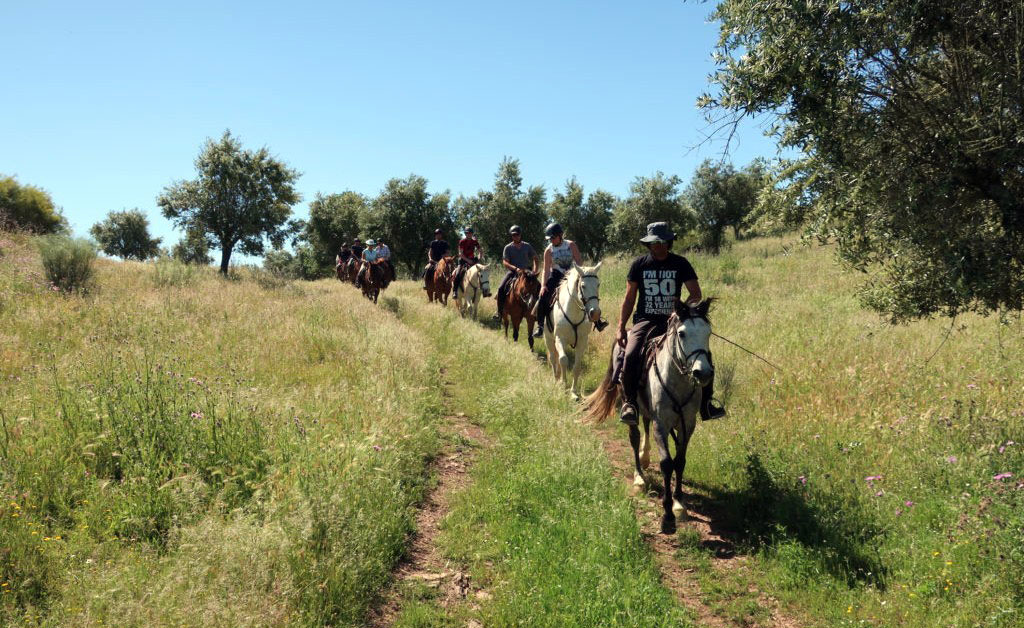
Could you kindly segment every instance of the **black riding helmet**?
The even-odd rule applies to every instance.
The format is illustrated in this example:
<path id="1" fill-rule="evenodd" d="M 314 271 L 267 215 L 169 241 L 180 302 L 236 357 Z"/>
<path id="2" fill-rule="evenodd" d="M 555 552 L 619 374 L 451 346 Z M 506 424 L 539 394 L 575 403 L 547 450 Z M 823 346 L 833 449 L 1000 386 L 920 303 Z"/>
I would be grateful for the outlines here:
<path id="1" fill-rule="evenodd" d="M 545 232 L 545 238 L 550 239 L 554 237 L 563 235 L 564 231 L 561 225 L 557 222 L 553 222 L 546 227 Z"/>
<path id="2" fill-rule="evenodd" d="M 509 230 L 509 235 L 520 234 L 521 236 L 522 231 L 519 225 L 512 225 Z"/>

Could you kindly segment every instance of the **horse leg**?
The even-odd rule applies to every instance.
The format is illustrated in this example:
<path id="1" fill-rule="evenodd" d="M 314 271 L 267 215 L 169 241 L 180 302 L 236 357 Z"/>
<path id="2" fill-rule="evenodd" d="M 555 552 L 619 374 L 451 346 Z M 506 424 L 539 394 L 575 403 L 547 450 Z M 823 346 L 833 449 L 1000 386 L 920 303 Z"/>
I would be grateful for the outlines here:
<path id="1" fill-rule="evenodd" d="M 534 347 L 534 338 L 533 334 L 535 327 L 535 318 L 528 313 L 526 317 L 527 324 L 526 328 L 526 332 L 528 340 L 528 345 L 532 351 Z"/>
<path id="2" fill-rule="evenodd" d="M 557 349 L 556 355 L 563 383 L 566 390 L 570 390 L 571 383 L 570 379 L 568 350 L 564 342 L 561 337 L 556 337 L 554 341 Z"/>
<path id="3" fill-rule="evenodd" d="M 658 419 L 655 433 L 661 456 L 659 465 L 662 473 L 663 485 L 662 501 L 663 513 L 661 524 L 661 530 L 663 534 L 673 534 L 676 530 L 676 518 L 673 510 L 672 479 L 674 468 L 674 463 L 668 447 L 668 430 L 664 428 L 662 422 Z"/>
<path id="4" fill-rule="evenodd" d="M 572 384 L 571 389 L 573 398 L 578 399 L 580 395 L 579 382 L 583 364 L 583 357 L 587 349 L 588 343 L 588 333 L 580 334 L 577 340 L 577 345 L 574 351 L 574 355 L 572 371 Z"/>
<path id="5" fill-rule="evenodd" d="M 640 454 L 642 438 L 639 428 L 631 425 L 629 428 L 629 438 L 634 454 L 635 469 L 634 474 L 633 486 L 638 489 L 642 489 L 645 485 Z"/>
<path id="6" fill-rule="evenodd" d="M 513 338 L 513 342 L 518 342 L 519 335 L 519 331 L 521 320 L 521 316 L 514 315 L 512 316 Z"/>
<path id="7" fill-rule="evenodd" d="M 643 420 L 643 431 L 641 437 L 641 446 L 640 463 L 643 469 L 648 469 L 650 462 L 650 419 L 644 415 Z"/>
<path id="8" fill-rule="evenodd" d="M 687 440 L 685 436 L 685 432 L 686 427 L 684 422 L 679 429 L 685 431 L 682 440 L 678 437 L 678 432 L 675 440 L 676 448 L 676 453 L 674 462 L 675 482 L 675 487 L 673 493 L 673 514 L 679 519 L 685 521 L 686 515 L 685 500 L 683 492 L 682 483 L 683 472 L 686 464 L 686 446 Z"/>
<path id="9" fill-rule="evenodd" d="M 557 383 L 560 376 L 560 366 L 558 358 L 559 355 L 557 347 L 555 334 L 545 332 L 545 342 L 547 349 L 547 360 L 553 372 L 553 375 Z"/>

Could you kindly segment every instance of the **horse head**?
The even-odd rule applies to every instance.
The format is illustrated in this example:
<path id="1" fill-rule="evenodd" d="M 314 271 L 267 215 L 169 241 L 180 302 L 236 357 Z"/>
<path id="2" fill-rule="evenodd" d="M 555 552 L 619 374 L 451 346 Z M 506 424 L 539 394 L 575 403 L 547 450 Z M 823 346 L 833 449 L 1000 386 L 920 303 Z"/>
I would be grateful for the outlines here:
<path id="1" fill-rule="evenodd" d="M 526 306 L 527 310 L 531 310 L 539 297 L 541 287 L 541 283 L 537 272 L 520 269 L 518 272 L 517 290 L 520 297 Z"/>
<path id="2" fill-rule="evenodd" d="M 590 321 L 595 323 L 601 318 L 601 312 L 599 295 L 600 283 L 598 272 L 601 262 L 591 267 L 580 266 L 574 262 L 572 267 L 579 275 L 579 292 L 578 296 L 583 306 L 585 314 Z"/>
<path id="3" fill-rule="evenodd" d="M 709 298 L 695 305 L 677 301 L 675 307 L 675 315 L 677 323 L 672 330 L 675 336 L 672 348 L 675 360 L 684 365 L 688 371 L 701 386 L 706 385 L 714 375 L 714 371 L 709 348 L 711 325 L 707 315 L 713 299 Z"/>
<path id="4" fill-rule="evenodd" d="M 484 297 L 488 298 L 491 296 L 489 280 L 489 265 L 477 263 L 475 266 L 478 270 L 479 282 Z"/>

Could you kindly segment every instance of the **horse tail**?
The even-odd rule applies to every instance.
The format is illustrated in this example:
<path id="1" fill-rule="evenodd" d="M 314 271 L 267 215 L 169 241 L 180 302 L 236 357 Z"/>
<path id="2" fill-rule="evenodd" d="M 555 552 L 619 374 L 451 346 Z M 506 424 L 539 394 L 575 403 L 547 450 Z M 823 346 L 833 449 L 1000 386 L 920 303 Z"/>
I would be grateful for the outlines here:
<path id="1" fill-rule="evenodd" d="M 599 386 L 589 395 L 583 401 L 584 415 L 584 423 L 598 423 L 603 421 L 613 412 L 618 396 L 618 385 L 613 381 L 614 367 L 614 354 L 615 346 L 613 343 L 611 358 L 604 378 Z"/>

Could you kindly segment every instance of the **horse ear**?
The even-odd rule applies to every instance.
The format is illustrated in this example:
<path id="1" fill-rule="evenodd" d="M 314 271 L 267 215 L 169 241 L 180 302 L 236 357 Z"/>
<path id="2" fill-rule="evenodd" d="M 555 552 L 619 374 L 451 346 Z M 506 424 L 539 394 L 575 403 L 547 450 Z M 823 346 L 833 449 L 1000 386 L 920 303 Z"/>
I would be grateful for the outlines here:
<path id="1" fill-rule="evenodd" d="M 712 297 L 704 300 L 697 306 L 696 310 L 699 316 L 706 318 L 713 300 Z"/>
<path id="2" fill-rule="evenodd" d="M 689 313 L 688 308 L 690 307 L 680 299 L 676 299 L 674 306 L 675 313 L 680 316 L 683 316 Z"/>
<path id="3" fill-rule="evenodd" d="M 597 273 L 601 266 L 603 262 L 602 260 L 601 262 L 599 262 L 594 266 L 593 266 L 591 270 L 593 273 Z"/>

